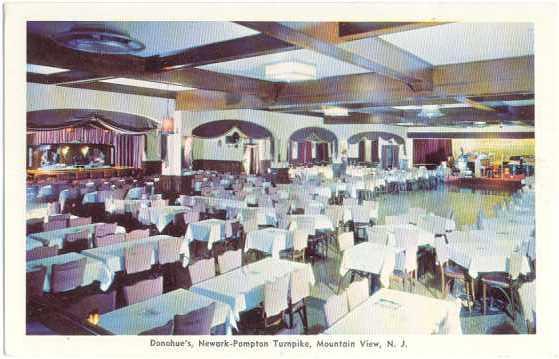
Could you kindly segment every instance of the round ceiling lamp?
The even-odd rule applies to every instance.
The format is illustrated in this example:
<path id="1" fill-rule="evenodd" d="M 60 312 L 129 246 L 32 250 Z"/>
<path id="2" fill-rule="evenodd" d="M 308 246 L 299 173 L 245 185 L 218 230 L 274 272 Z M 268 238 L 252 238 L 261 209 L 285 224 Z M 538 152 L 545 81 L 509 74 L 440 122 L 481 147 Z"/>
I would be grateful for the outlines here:
<path id="1" fill-rule="evenodd" d="M 105 28 L 93 28 L 75 27 L 68 31 L 56 34 L 52 38 L 61 45 L 75 50 L 94 53 L 117 54 L 123 54 L 141 51 L 145 49 L 145 45 L 139 41 L 132 38 L 126 33 Z"/>

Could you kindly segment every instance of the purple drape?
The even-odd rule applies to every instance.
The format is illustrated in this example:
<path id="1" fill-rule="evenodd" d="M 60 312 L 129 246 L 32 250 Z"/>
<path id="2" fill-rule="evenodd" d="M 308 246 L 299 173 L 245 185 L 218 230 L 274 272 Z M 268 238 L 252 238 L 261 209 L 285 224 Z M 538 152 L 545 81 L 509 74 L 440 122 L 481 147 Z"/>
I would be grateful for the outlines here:
<path id="1" fill-rule="evenodd" d="M 316 159 L 319 161 L 328 161 L 329 159 L 328 143 L 317 143 L 316 146 Z"/>
<path id="2" fill-rule="evenodd" d="M 364 162 L 365 160 L 365 140 L 364 142 L 363 140 L 359 142 L 358 153 L 358 161 L 360 162 Z"/>
<path id="3" fill-rule="evenodd" d="M 378 147 L 378 140 L 375 140 L 371 141 L 371 162 L 375 163 L 378 162 L 379 162 Z"/>
<path id="4" fill-rule="evenodd" d="M 298 149 L 298 157 L 297 161 L 300 163 L 311 163 L 312 161 L 312 144 L 313 143 L 305 141 L 307 142 L 299 142 L 297 143 Z"/>
<path id="5" fill-rule="evenodd" d="M 78 142 L 93 144 L 104 144 L 113 145 L 115 149 L 115 166 L 128 166 L 137 168 L 141 168 L 145 140 L 144 135 L 120 135 L 108 130 L 93 128 L 72 128 L 60 130 L 30 132 L 28 138 L 28 145 L 54 144 Z"/>
<path id="6" fill-rule="evenodd" d="M 414 149 L 413 160 L 414 164 L 439 164 L 443 161 L 446 161 L 448 157 L 452 155 L 452 143 L 451 139 L 414 139 L 413 142 Z"/>

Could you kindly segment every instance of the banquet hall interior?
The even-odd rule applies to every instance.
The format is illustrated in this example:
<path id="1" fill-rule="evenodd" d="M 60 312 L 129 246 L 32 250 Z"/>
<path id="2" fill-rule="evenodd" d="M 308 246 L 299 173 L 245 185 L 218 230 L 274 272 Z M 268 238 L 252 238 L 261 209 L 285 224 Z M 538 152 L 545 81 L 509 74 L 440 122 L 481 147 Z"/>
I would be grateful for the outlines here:
<path id="1" fill-rule="evenodd" d="M 390 22 L 32 21 L 27 23 L 27 79 L 26 326 L 28 335 L 329 335 L 536 334 L 535 165 L 533 24 L 527 23 Z"/>

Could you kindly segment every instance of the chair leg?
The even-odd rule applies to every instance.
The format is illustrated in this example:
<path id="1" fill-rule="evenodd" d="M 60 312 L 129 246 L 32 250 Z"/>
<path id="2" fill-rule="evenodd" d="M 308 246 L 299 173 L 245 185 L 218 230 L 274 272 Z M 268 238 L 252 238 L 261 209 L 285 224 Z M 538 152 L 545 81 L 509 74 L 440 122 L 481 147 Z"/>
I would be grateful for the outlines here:
<path id="1" fill-rule="evenodd" d="M 471 287 L 471 292 L 473 305 L 474 307 L 476 299 L 475 292 L 475 279 L 473 278 L 471 278 L 471 283 L 470 281 Z"/>
<path id="2" fill-rule="evenodd" d="M 441 291 L 444 297 L 445 295 L 446 297 L 446 288 L 445 279 L 444 270 L 444 266 L 442 263 L 440 267 L 441 273 Z"/>
<path id="3" fill-rule="evenodd" d="M 483 314 L 486 315 L 487 311 L 487 286 L 484 282 L 482 285 L 483 297 Z"/>

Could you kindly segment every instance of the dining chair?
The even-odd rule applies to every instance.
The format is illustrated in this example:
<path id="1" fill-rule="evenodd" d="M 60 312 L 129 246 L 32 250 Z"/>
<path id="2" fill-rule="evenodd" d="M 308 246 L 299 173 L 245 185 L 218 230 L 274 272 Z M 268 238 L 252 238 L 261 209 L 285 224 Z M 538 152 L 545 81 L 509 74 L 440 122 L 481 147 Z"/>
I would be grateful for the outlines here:
<path id="1" fill-rule="evenodd" d="M 305 332 L 308 330 L 308 321 L 306 304 L 305 299 L 310 296 L 310 285 L 307 279 L 307 268 L 302 268 L 291 272 L 290 278 L 288 302 L 289 324 L 290 328 L 294 328 L 294 320 L 293 316 L 296 312 L 300 316 Z"/>
<path id="2" fill-rule="evenodd" d="M 43 265 L 39 265 L 34 267 L 32 271 L 26 272 L 26 295 L 27 299 L 39 296 L 43 296 L 43 290 L 47 271 L 47 267 Z"/>
<path id="3" fill-rule="evenodd" d="M 116 290 L 112 290 L 107 292 L 96 293 L 89 295 L 81 296 L 77 299 L 69 303 L 66 310 L 68 312 L 83 320 L 87 318 L 93 312 L 101 314 L 110 312 L 116 309 Z"/>
<path id="4" fill-rule="evenodd" d="M 121 243 L 125 241 L 125 235 L 124 233 L 120 233 L 118 234 L 112 234 L 99 237 L 97 237 L 97 236 L 93 238 L 93 244 L 96 248 L 100 247 L 108 246 Z"/>
<path id="5" fill-rule="evenodd" d="M 396 215 L 394 216 L 385 216 L 385 225 L 406 225 L 410 223 L 410 219 L 408 215 Z"/>
<path id="6" fill-rule="evenodd" d="M 516 308 L 518 305 L 518 289 L 521 283 L 520 276 L 522 268 L 522 263 L 524 259 L 523 255 L 513 251 L 508 260 L 508 271 L 491 273 L 482 275 L 481 279 L 483 294 L 483 313 L 486 314 L 487 310 L 487 294 L 488 290 L 493 288 L 498 290 L 505 296 L 512 309 L 511 316 L 515 321 L 516 317 Z"/>
<path id="7" fill-rule="evenodd" d="M 337 238 L 338 242 L 338 248 L 340 252 L 342 252 L 354 246 L 354 233 L 352 232 L 342 232 L 344 233 L 339 233 Z"/>
<path id="8" fill-rule="evenodd" d="M 161 265 L 172 263 L 174 263 L 180 260 L 180 250 L 185 238 L 180 237 L 174 237 L 169 239 L 163 239 L 158 241 L 158 264 Z"/>
<path id="9" fill-rule="evenodd" d="M 52 264 L 51 283 L 51 293 L 63 293 L 78 288 L 82 285 L 84 275 L 87 262 L 87 258 L 80 258 L 80 259 L 60 264 Z"/>
<path id="10" fill-rule="evenodd" d="M 88 225 L 92 223 L 92 218 L 90 217 L 80 217 L 76 218 L 70 218 L 69 221 L 68 227 L 72 227 L 83 226 Z"/>
<path id="11" fill-rule="evenodd" d="M 373 226 L 368 228 L 367 232 L 367 236 L 368 242 L 369 242 L 385 246 L 388 242 L 389 238 L 389 233 L 388 229 L 384 227 Z"/>
<path id="12" fill-rule="evenodd" d="M 336 322 L 348 313 L 349 309 L 348 304 L 348 300 L 345 292 L 338 295 L 333 295 L 328 298 L 324 306 L 324 312 L 326 320 L 327 327 L 330 327 Z"/>
<path id="13" fill-rule="evenodd" d="M 210 335 L 215 313 L 216 302 L 214 302 L 209 305 L 192 311 L 186 314 L 178 315 L 174 315 L 174 326 L 173 335 Z"/>
<path id="14" fill-rule="evenodd" d="M 217 257 L 219 270 L 220 274 L 225 273 L 242 266 L 242 249 L 231 251 L 227 251 L 221 255 Z"/>
<path id="15" fill-rule="evenodd" d="M 361 233 L 366 230 L 370 223 L 370 208 L 365 206 L 359 205 L 351 207 L 351 213 L 354 232 L 356 233 L 358 238 L 362 238 Z"/>
<path id="16" fill-rule="evenodd" d="M 150 230 L 148 229 L 137 229 L 126 233 L 125 237 L 125 241 L 130 241 L 142 239 L 150 237 Z"/>
<path id="17" fill-rule="evenodd" d="M 150 270 L 152 265 L 153 252 L 153 248 L 150 243 L 149 244 L 141 245 L 130 247 L 124 249 L 124 265 L 126 274 L 130 274 L 142 272 Z"/>
<path id="18" fill-rule="evenodd" d="M 427 211 L 425 209 L 417 207 L 413 207 L 409 209 L 408 214 L 409 218 L 409 222 L 413 224 L 418 224 L 420 219 L 424 216 L 427 215 Z"/>
<path id="19" fill-rule="evenodd" d="M 30 250 L 26 251 L 26 261 L 31 261 L 44 258 L 52 257 L 57 255 L 58 253 L 58 247 L 56 246 L 50 246 L 46 247 L 37 247 Z"/>
<path id="20" fill-rule="evenodd" d="M 167 323 L 161 326 L 140 332 L 138 335 L 148 335 L 152 336 L 159 335 L 172 335 L 174 330 L 174 320 L 169 320 Z"/>
<path id="21" fill-rule="evenodd" d="M 203 259 L 189 265 L 188 268 L 191 280 L 192 285 L 206 280 L 215 277 L 215 262 L 213 258 L 208 259 Z"/>
<path id="22" fill-rule="evenodd" d="M 96 224 L 94 231 L 94 237 L 101 237 L 114 234 L 116 231 L 117 227 L 117 223 L 102 223 L 97 225 Z"/>
<path id="23" fill-rule="evenodd" d="M 163 277 L 160 276 L 152 279 L 145 279 L 137 282 L 137 283 L 123 287 L 123 296 L 125 305 L 130 305 L 147 300 L 148 299 L 159 296 L 163 294 Z"/>
<path id="24" fill-rule="evenodd" d="M 75 233 L 69 233 L 65 234 L 63 241 L 61 253 L 78 252 L 89 249 L 89 232 L 86 228 L 80 231 Z"/>
<path id="25" fill-rule="evenodd" d="M 349 310 L 351 311 L 363 302 L 369 297 L 369 283 L 367 278 L 362 278 L 362 279 L 352 282 L 348 287 L 345 292 L 347 296 L 348 306 Z"/>

